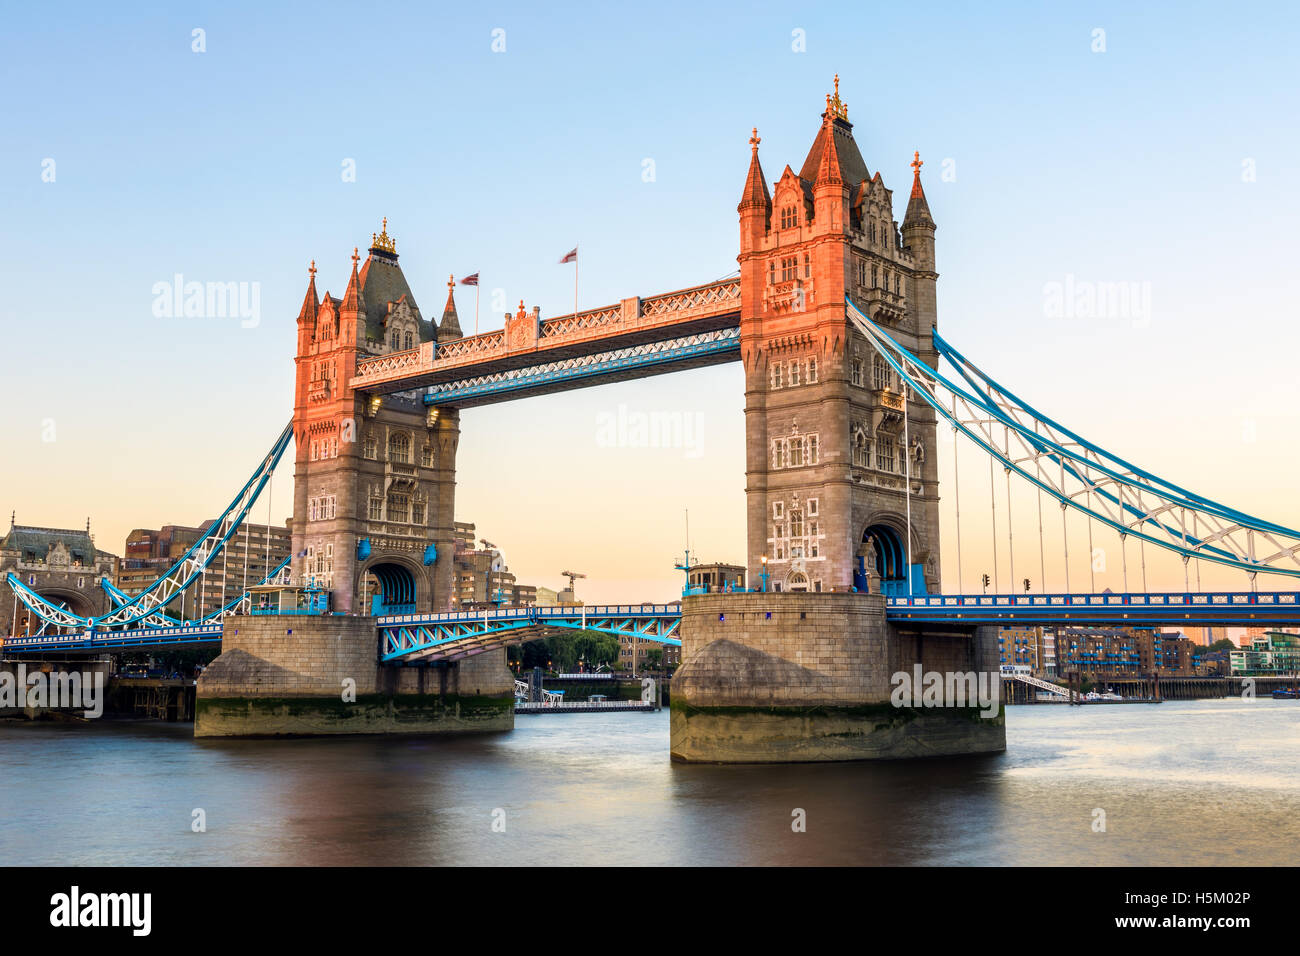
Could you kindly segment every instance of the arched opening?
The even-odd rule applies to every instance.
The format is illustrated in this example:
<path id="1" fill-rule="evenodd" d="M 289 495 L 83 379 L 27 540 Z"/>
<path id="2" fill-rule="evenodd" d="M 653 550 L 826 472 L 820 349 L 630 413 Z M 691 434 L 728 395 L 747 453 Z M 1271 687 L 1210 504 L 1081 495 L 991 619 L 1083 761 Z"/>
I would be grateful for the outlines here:
<path id="1" fill-rule="evenodd" d="M 907 551 L 901 535 L 893 527 L 883 524 L 875 524 L 868 527 L 863 534 L 863 545 L 869 545 L 875 559 L 875 569 L 881 580 L 881 593 L 888 595 L 904 595 L 908 594 L 907 579 Z M 855 585 L 861 591 L 865 591 L 867 583 L 867 562 L 865 557 L 859 557 L 859 569 L 855 575 Z"/>
<path id="2" fill-rule="evenodd" d="M 365 600 L 363 607 L 368 607 L 370 614 L 377 615 L 413 614 L 416 609 L 416 583 L 413 575 L 409 569 L 397 563 L 379 563 L 369 568 L 364 582 Z"/>
<path id="3" fill-rule="evenodd" d="M 806 592 L 808 589 L 808 580 L 805 574 L 801 572 L 796 572 L 790 576 L 788 583 L 788 590 L 792 592 Z"/>

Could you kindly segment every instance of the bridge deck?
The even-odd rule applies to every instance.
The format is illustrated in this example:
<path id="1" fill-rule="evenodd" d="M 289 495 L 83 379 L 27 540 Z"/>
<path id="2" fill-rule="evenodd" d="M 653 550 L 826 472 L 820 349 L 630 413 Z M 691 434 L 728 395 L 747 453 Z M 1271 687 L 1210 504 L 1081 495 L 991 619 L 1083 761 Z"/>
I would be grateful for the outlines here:
<path id="1" fill-rule="evenodd" d="M 898 624 L 1094 626 L 1300 626 L 1300 592 L 1169 593 L 890 596 L 886 600 L 886 619 Z M 386 662 L 421 662 L 456 659 L 526 640 L 543 628 L 583 629 L 679 646 L 680 604 L 627 604 L 621 605 L 504 607 L 486 610 L 376 617 L 377 636 L 382 639 L 380 659 Z M 4 654 L 52 651 L 97 653 L 220 643 L 223 625 L 218 621 L 200 625 L 11 637 L 2 645 Z"/>
<path id="2" fill-rule="evenodd" d="M 612 305 L 540 321 L 534 330 L 528 327 L 531 317 L 510 324 L 511 335 L 504 329 L 442 343 L 426 342 L 421 347 L 361 361 L 350 386 L 374 394 L 411 390 L 567 360 L 576 360 L 599 353 L 737 327 L 740 313 L 740 280 L 727 279 L 642 299 L 634 297 Z"/>

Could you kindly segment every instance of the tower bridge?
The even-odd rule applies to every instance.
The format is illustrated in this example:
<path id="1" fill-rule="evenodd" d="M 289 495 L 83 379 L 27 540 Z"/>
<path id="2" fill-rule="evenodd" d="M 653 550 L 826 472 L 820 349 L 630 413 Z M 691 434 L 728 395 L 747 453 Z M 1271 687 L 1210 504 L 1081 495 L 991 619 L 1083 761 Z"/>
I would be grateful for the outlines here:
<path id="1" fill-rule="evenodd" d="M 920 665 L 927 670 L 997 672 L 996 625 L 1008 623 L 1300 623 L 1294 591 L 1256 589 L 1257 574 L 1300 578 L 1300 533 L 1201 496 L 1125 461 L 1045 416 L 971 362 L 938 332 L 936 233 L 916 154 L 902 223 L 894 219 L 894 194 L 857 148 L 837 79 L 802 167 L 785 166 L 769 187 L 756 128 L 739 205 L 739 276 L 550 318 L 521 304 L 498 331 L 464 336 L 450 279 L 440 319 L 425 318 L 406 280 L 386 221 L 362 260 L 356 249 L 343 296 L 317 293 L 314 260 L 297 322 L 295 405 L 291 423 L 226 512 L 170 573 L 135 599 L 116 594 L 107 614 L 79 616 L 9 576 L 14 595 L 52 629 L 9 642 L 6 651 L 83 651 L 221 641 L 223 650 L 200 684 L 197 733 L 399 732 L 510 727 L 513 684 L 502 649 L 550 626 L 577 627 L 683 644 L 673 691 L 673 756 L 688 760 L 815 760 L 990 752 L 1005 748 L 1003 720 L 971 721 L 957 707 L 904 715 L 889 708 L 890 675 Z M 747 567 L 757 590 L 685 596 L 678 605 L 462 610 L 453 605 L 454 495 L 461 408 L 738 361 L 745 377 Z M 1069 587 L 1057 594 L 942 594 L 937 437 L 942 426 L 971 448 L 1006 475 L 1008 510 L 1013 477 L 1039 498 L 1037 556 L 1044 567 L 1041 504 L 1054 504 L 1121 542 L 1126 587 L 1117 595 Z M 295 441 L 291 584 L 323 587 L 331 596 L 331 616 L 229 615 L 186 626 L 163 610 L 207 569 L 268 481 L 291 436 Z M 1179 555 L 1186 570 L 1182 592 L 1147 592 L 1146 546 Z M 1192 586 L 1190 569 L 1208 563 L 1245 572 L 1250 590 L 1205 593 Z M 340 714 L 336 704 L 340 680 L 354 680 L 365 706 Z M 962 574 L 960 507 L 956 539 L 942 554 Z M 1139 549 L 1138 566 L 1130 588 L 1129 545 Z"/>

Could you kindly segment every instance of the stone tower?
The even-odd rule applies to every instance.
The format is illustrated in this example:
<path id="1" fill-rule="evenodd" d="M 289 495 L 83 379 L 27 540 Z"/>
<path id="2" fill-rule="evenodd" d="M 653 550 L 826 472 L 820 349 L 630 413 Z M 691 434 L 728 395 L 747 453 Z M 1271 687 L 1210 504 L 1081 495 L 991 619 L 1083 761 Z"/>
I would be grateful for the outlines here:
<path id="1" fill-rule="evenodd" d="M 935 453 L 935 412 L 917 398 L 905 403 L 896 375 L 853 327 L 846 313 L 846 296 L 901 343 L 932 365 L 935 360 L 931 332 L 937 325 L 934 225 L 921 185 L 917 155 L 911 194 L 901 231 L 893 216 L 892 197 L 879 172 L 870 174 L 855 141 L 836 77 L 836 94 L 827 96 L 819 130 L 798 174 L 787 165 L 770 193 L 758 157 L 759 137 L 754 130 L 750 166 L 740 206 L 741 336 L 746 385 L 748 563 L 751 585 L 758 585 L 766 565 L 768 590 L 845 591 L 855 588 L 904 595 L 908 590 L 909 523 L 912 589 L 939 590 L 938 478 Z M 910 520 L 906 480 L 908 454 L 911 458 Z M 911 449 L 904 446 L 904 404 Z"/>
<path id="2" fill-rule="evenodd" d="M 456 410 L 426 410 L 415 392 L 368 398 L 348 387 L 360 360 L 425 347 L 461 335 L 450 287 L 441 327 L 423 319 L 399 265 L 394 240 L 384 231 L 375 237 L 362 267 L 354 249 L 351 274 L 343 299 L 316 296 L 314 260 L 308 288 L 298 319 L 294 429 L 296 444 L 292 571 L 295 583 L 313 581 L 331 591 L 334 611 L 347 613 L 448 610 L 451 598 L 455 461 L 459 430 Z"/>

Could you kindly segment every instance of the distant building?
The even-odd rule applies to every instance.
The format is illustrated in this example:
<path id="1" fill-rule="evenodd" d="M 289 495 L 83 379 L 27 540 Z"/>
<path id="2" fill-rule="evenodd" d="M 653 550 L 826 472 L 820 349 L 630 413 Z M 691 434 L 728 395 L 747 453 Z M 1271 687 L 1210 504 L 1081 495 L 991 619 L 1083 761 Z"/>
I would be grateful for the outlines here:
<path id="1" fill-rule="evenodd" d="M 195 587 L 164 609 L 169 616 L 190 619 L 210 613 L 240 597 L 247 587 L 260 583 L 273 568 L 290 555 L 291 539 L 289 526 L 269 526 L 245 522 L 228 540 Z M 135 529 L 127 536 L 123 557 L 119 560 L 116 585 L 128 595 L 135 596 L 168 571 L 203 535 L 216 519 L 212 519 L 197 527 L 170 525 L 157 529 Z M 331 569 L 325 565 L 332 556 L 322 551 L 311 556 L 303 570 L 308 576 L 319 575 L 323 580 Z"/>
<path id="2" fill-rule="evenodd" d="M 538 587 L 520 583 L 506 565 L 501 551 L 493 544 L 481 540 L 482 547 L 476 547 L 476 528 L 472 522 L 456 522 L 454 526 L 454 546 L 453 595 L 456 607 L 464 608 L 491 603 L 498 603 L 508 606 L 528 606 L 538 603 Z"/>
<path id="3" fill-rule="evenodd" d="M 11 529 L 0 541 L 0 580 L 12 571 L 27 586 L 45 598 L 63 606 L 80 617 L 105 614 L 110 609 L 107 596 L 100 586 L 100 580 L 106 577 L 113 581 L 117 571 L 117 555 L 96 549 L 88 520 L 85 530 L 16 525 L 11 515 Z M 0 631 L 7 635 L 37 632 L 44 623 L 11 595 L 8 600 L 0 600 Z"/>
<path id="4" fill-rule="evenodd" d="M 741 566 L 719 563 L 692 565 L 687 572 L 688 586 L 693 589 L 704 588 L 707 593 L 721 592 L 745 589 L 746 569 Z"/>
<path id="5" fill-rule="evenodd" d="M 1230 651 L 1230 666 L 1232 676 L 1276 676 L 1291 675 L 1300 672 L 1300 637 L 1280 631 L 1269 631 L 1250 640 L 1249 646 Z"/>
<path id="6" fill-rule="evenodd" d="M 1028 665 L 1036 674 L 1052 672 L 1048 670 L 1044 643 L 1044 629 L 1040 627 L 1003 627 L 999 633 L 1000 664 Z"/>
<path id="7" fill-rule="evenodd" d="M 1061 628 L 1055 630 L 1054 653 L 1058 677 L 1074 670 L 1086 676 L 1118 677 L 1157 674 L 1165 676 L 1203 676 L 1215 672 L 1216 665 L 1205 658 L 1201 646 L 1178 632 L 1164 632 L 1132 628 Z"/>

